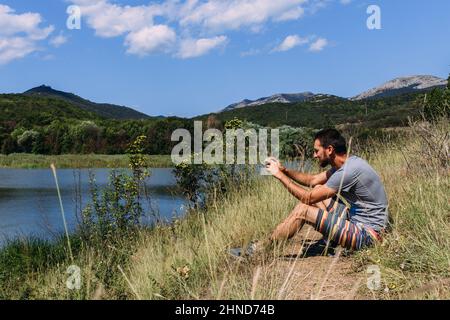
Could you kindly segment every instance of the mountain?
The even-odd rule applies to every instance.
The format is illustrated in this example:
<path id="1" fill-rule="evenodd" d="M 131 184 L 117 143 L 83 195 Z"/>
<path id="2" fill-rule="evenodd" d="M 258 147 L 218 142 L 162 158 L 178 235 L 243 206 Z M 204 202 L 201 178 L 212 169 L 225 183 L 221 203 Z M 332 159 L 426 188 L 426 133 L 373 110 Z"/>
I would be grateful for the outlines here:
<path id="1" fill-rule="evenodd" d="M 447 80 L 439 78 L 434 76 L 426 75 L 418 75 L 416 76 L 402 77 L 394 79 L 385 83 L 380 86 L 371 89 L 350 99 L 358 101 L 356 100 L 370 99 L 395 96 L 400 94 L 411 93 L 419 91 L 423 91 L 438 87 L 445 87 L 447 84 Z"/>
<path id="2" fill-rule="evenodd" d="M 45 96 L 36 96 L 20 94 L 0 94 L 0 131 L 12 125 L 14 128 L 18 122 L 20 127 L 46 126 L 56 119 L 63 120 L 87 120 L 96 121 L 102 119 L 99 115 L 80 108 L 77 106 L 64 100 Z"/>
<path id="3" fill-rule="evenodd" d="M 421 103 L 423 94 L 434 88 L 441 88 L 447 86 L 447 81 L 438 77 L 427 75 L 418 75 L 406 77 L 400 77 L 387 82 L 380 86 L 367 91 L 352 98 L 345 98 L 327 94 L 316 94 L 309 92 L 294 94 L 278 94 L 254 100 L 245 100 L 231 105 L 219 112 L 200 116 L 196 118 L 204 120 L 213 115 L 218 120 L 224 122 L 236 118 L 256 123 L 265 126 L 275 127 L 285 125 L 319 128 L 332 125 L 348 125 L 355 124 L 368 127 L 392 127 L 405 125 L 409 118 L 418 116 L 423 107 Z"/>
<path id="4" fill-rule="evenodd" d="M 82 109 L 96 114 L 102 117 L 113 119 L 146 119 L 151 117 L 126 106 L 120 106 L 112 104 L 102 103 L 96 103 L 80 97 L 74 94 L 56 90 L 49 86 L 43 85 L 24 92 L 24 95 L 29 96 L 34 96 L 54 98 L 66 101 Z"/>
<path id="5" fill-rule="evenodd" d="M 284 94 L 276 94 L 268 97 L 264 97 L 256 100 L 250 100 L 246 99 L 240 102 L 231 104 L 221 111 L 228 111 L 241 108 L 252 106 L 258 106 L 267 104 L 272 103 L 295 103 L 316 100 L 314 101 L 330 98 L 335 96 L 323 94 L 315 94 L 311 92 L 302 92 L 304 93 Z"/>
<path id="6" fill-rule="evenodd" d="M 206 121 L 211 117 L 222 123 L 236 118 L 272 128 L 288 125 L 294 127 L 323 128 L 337 126 L 349 126 L 353 125 L 368 128 L 381 128 L 406 126 L 409 117 L 414 118 L 420 115 L 423 100 L 421 92 L 413 93 L 376 99 L 358 100 L 353 100 L 336 97 L 328 97 L 324 99 L 319 99 L 293 103 L 269 103 L 261 105 L 256 105 L 233 109 L 216 113 L 212 113 L 199 116 L 193 119 Z"/>
<path id="7" fill-rule="evenodd" d="M 427 75 L 415 75 L 417 76 L 400 77 L 387 82 L 380 86 L 369 90 L 349 99 L 353 101 L 396 96 L 398 95 L 417 92 L 430 90 L 434 88 L 441 88 L 447 86 L 447 80 L 438 77 Z M 259 106 L 275 103 L 289 104 L 312 101 L 318 102 L 322 102 L 327 100 L 336 98 L 345 100 L 347 99 L 327 94 L 315 94 L 311 92 L 302 92 L 304 93 L 284 94 L 277 94 L 267 97 L 260 98 L 256 100 L 252 100 L 246 99 L 236 103 L 233 103 L 220 111 L 223 112 L 234 110 L 246 107 Z"/>

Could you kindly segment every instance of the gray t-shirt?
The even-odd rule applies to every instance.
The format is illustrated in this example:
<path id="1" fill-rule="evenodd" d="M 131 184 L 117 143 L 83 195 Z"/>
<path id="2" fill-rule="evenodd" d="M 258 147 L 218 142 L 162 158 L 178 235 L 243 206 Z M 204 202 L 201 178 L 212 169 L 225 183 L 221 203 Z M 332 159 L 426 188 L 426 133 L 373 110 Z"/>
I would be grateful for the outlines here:
<path id="1" fill-rule="evenodd" d="M 350 156 L 345 162 L 343 166 L 337 170 L 331 169 L 331 175 L 327 181 L 326 186 L 337 191 L 343 198 L 349 202 L 351 206 L 350 211 L 350 220 L 353 222 L 359 222 L 374 229 L 378 232 L 386 226 L 388 218 L 388 203 L 386 194 L 380 178 L 373 168 L 364 160 L 356 156 Z"/>

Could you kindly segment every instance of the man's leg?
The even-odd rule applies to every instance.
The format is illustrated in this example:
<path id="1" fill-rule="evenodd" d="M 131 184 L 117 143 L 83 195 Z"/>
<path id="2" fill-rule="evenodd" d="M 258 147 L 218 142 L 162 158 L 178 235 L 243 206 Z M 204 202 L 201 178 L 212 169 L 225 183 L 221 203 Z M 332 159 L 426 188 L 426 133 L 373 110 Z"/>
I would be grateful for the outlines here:
<path id="1" fill-rule="evenodd" d="M 286 240 L 291 238 L 303 227 L 304 223 L 307 223 L 314 226 L 316 223 L 318 213 L 320 209 L 314 206 L 309 206 L 300 202 L 285 220 L 281 224 L 277 226 L 275 230 L 270 237 L 270 241 L 279 241 Z"/>
<path id="2" fill-rule="evenodd" d="M 284 221 L 279 225 L 277 227 L 270 237 L 270 241 L 285 240 L 289 239 L 295 235 L 303 226 L 305 222 L 313 226 L 315 226 L 319 209 L 327 213 L 329 208 L 333 203 L 335 207 L 336 202 L 333 198 L 329 198 L 313 205 L 314 206 L 309 206 L 300 202 L 296 207 Z M 321 187 L 321 185 L 316 185 L 313 189 Z"/>

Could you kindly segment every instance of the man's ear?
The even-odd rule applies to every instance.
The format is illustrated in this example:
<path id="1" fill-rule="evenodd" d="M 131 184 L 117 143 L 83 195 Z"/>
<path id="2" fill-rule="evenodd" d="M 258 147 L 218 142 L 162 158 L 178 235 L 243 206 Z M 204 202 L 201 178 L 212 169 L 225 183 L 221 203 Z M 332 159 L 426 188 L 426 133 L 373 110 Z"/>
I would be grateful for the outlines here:
<path id="1" fill-rule="evenodd" d="M 333 154 L 334 148 L 332 145 L 330 145 L 325 149 L 327 150 L 327 154 L 329 155 Z"/>

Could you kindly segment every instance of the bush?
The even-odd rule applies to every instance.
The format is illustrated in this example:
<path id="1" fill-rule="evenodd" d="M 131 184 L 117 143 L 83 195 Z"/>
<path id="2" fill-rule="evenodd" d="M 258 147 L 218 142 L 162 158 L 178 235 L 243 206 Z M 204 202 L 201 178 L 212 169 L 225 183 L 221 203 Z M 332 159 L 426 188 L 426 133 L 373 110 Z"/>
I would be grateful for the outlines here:
<path id="1" fill-rule="evenodd" d="M 405 157 L 409 168 L 425 167 L 434 166 L 446 169 L 450 168 L 450 123 L 448 117 L 443 117 L 434 119 L 433 123 L 425 121 L 411 121 L 410 124 L 412 140 L 417 142 L 405 146 L 405 151 L 410 155 L 409 158 Z"/>
<path id="2" fill-rule="evenodd" d="M 423 114 L 426 120 L 432 122 L 437 122 L 440 118 L 445 117 L 450 118 L 450 89 L 448 88 L 444 90 L 439 89 L 435 89 L 425 96 Z"/>
<path id="3" fill-rule="evenodd" d="M 255 169 L 250 166 L 236 164 L 236 153 L 235 155 L 234 164 L 224 164 L 210 165 L 205 163 L 199 164 L 194 164 L 193 155 L 186 161 L 177 165 L 174 172 L 178 185 L 187 199 L 188 199 L 193 207 L 205 207 L 207 203 L 211 202 L 212 198 L 216 199 L 226 194 L 233 186 L 241 184 L 249 178 L 251 174 Z M 224 126 L 226 130 L 246 129 L 257 129 L 259 126 L 235 118 L 227 122 Z"/>
<path id="4" fill-rule="evenodd" d="M 86 240 L 93 238 L 108 239 L 118 232 L 122 232 L 127 231 L 131 228 L 137 227 L 144 212 L 142 202 L 146 194 L 145 189 L 145 180 L 150 175 L 145 158 L 143 154 L 143 146 L 146 136 L 139 136 L 129 147 L 129 156 L 131 175 L 125 172 L 115 170 L 110 173 L 108 186 L 100 192 L 93 174 L 90 175 L 92 203 L 82 210 L 82 221 L 81 228 L 82 234 Z"/>

